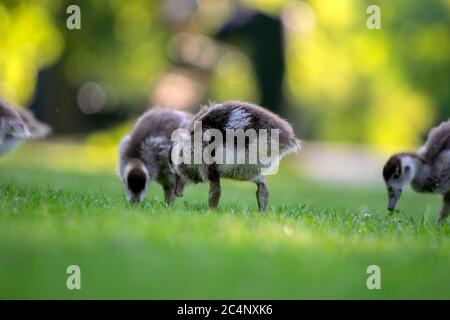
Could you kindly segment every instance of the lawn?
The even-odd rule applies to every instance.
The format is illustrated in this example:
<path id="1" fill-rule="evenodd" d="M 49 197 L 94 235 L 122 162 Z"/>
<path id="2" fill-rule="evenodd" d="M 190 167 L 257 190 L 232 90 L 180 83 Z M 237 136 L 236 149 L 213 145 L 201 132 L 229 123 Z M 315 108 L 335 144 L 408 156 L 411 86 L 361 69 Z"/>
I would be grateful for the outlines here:
<path id="1" fill-rule="evenodd" d="M 316 183 L 309 181 L 294 170 L 292 163 L 285 163 L 279 174 L 268 178 L 271 195 L 269 212 L 263 215 L 256 211 L 255 186 L 248 183 L 225 182 L 219 211 L 207 211 L 207 185 L 191 186 L 172 208 L 165 207 L 159 185 L 152 184 L 148 199 L 140 206 L 132 206 L 125 201 L 119 181 L 112 170 L 87 170 L 54 165 L 48 154 L 74 161 L 80 154 L 54 147 L 24 146 L 13 155 L 0 160 L 0 298 L 82 299 L 86 298 L 165 299 L 355 299 L 450 298 L 450 222 L 438 228 L 434 224 L 440 205 L 440 197 L 406 192 L 399 204 L 400 211 L 390 216 L 386 211 L 386 195 L 381 182 L 377 187 Z M 81 267 L 81 290 L 67 290 L 66 285 L 66 267 L 73 264 Z M 381 269 L 381 290 L 368 290 L 366 285 L 368 265 L 378 265 Z"/>

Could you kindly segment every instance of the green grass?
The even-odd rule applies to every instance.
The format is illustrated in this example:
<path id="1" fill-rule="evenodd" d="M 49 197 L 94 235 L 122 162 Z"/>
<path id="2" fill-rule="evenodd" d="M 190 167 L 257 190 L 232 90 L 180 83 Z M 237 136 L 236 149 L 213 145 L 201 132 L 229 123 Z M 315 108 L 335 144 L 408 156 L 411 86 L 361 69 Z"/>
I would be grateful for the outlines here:
<path id="1" fill-rule="evenodd" d="M 407 192 L 401 200 L 398 213 L 389 216 L 386 211 L 386 195 L 381 182 L 378 187 L 350 186 L 313 183 L 297 175 L 285 166 L 278 175 L 269 178 L 271 193 L 269 213 L 262 215 L 256 211 L 255 187 L 248 183 L 225 182 L 219 211 L 208 211 L 206 207 L 207 185 L 191 186 L 173 208 L 167 208 L 162 201 L 160 186 L 153 184 L 146 202 L 136 207 L 126 203 L 118 180 L 113 173 L 84 174 L 73 171 L 51 169 L 35 160 L 25 167 L 12 161 L 0 162 L 0 298 L 50 298 L 203 299 L 247 299 L 362 298 L 376 299 L 387 298 L 450 298 L 450 230 L 448 222 L 439 228 L 433 224 L 440 207 L 440 197 Z M 368 290 L 366 286 L 366 268 L 373 263 L 381 267 L 381 290 Z M 66 285 L 66 267 L 73 264 L 81 267 L 81 290 L 67 290 Z"/>

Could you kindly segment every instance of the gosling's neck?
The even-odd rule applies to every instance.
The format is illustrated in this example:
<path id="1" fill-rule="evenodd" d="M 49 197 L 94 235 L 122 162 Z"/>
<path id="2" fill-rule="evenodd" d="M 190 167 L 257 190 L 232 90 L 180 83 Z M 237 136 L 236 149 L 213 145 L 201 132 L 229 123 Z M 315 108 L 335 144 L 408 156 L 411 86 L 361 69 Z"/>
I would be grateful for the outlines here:
<path id="1" fill-rule="evenodd" d="M 408 166 L 410 167 L 410 171 L 409 182 L 414 189 L 420 190 L 424 184 L 429 174 L 429 167 L 421 157 L 414 153 L 410 153 L 412 154 L 408 154 L 402 158 L 402 170 Z"/>

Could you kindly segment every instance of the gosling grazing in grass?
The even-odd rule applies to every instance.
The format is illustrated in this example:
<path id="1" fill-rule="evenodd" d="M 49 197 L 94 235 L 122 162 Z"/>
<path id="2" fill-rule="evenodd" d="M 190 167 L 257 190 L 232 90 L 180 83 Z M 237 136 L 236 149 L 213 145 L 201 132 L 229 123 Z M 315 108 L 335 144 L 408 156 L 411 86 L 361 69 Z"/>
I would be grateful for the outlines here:
<path id="1" fill-rule="evenodd" d="M 174 202 L 176 196 L 182 196 L 184 185 L 184 181 L 169 169 L 169 152 L 172 144 L 171 137 L 172 132 L 179 128 L 187 128 L 192 117 L 189 113 L 168 109 L 158 108 L 154 108 L 142 115 L 137 121 L 131 133 L 125 136 L 122 140 L 119 147 L 119 157 L 118 172 L 124 188 L 127 199 L 131 202 L 141 202 L 146 196 L 150 182 L 156 180 L 164 189 L 166 203 L 170 205 Z"/>
<path id="2" fill-rule="evenodd" d="M 49 135 L 52 131 L 50 126 L 36 119 L 32 112 L 27 110 L 23 108 L 17 108 L 15 111 L 19 116 L 25 127 L 26 134 L 22 135 L 21 134 L 17 135 L 9 133 L 4 136 L 3 140 L 0 144 L 0 155 L 10 152 L 20 144 L 26 140 L 24 139 L 36 139 L 43 138 Z"/>
<path id="3" fill-rule="evenodd" d="M 402 190 L 406 185 L 411 184 L 412 188 L 418 192 L 435 193 L 443 195 L 443 206 L 438 218 L 438 223 L 440 223 L 448 217 L 450 210 L 450 119 L 431 130 L 428 136 L 426 143 L 421 147 L 417 153 L 401 153 L 393 155 L 388 161 L 384 167 L 383 172 L 383 176 L 387 186 L 389 202 L 388 203 L 388 210 L 393 211 L 401 195 Z"/>
<path id="4" fill-rule="evenodd" d="M 256 197 L 260 211 L 267 211 L 269 192 L 264 176 L 272 169 L 276 168 L 283 157 L 288 154 L 300 150 L 300 142 L 296 137 L 290 124 L 273 113 L 253 104 L 236 101 L 230 101 L 218 104 L 212 104 L 202 108 L 194 118 L 188 131 L 175 139 L 171 158 L 174 171 L 188 182 L 195 183 L 210 182 L 208 208 L 217 208 L 221 193 L 220 178 L 245 181 L 251 181 L 257 185 Z M 261 155 L 267 153 L 270 157 L 270 161 L 262 161 Z M 207 138 L 199 143 L 198 138 L 199 134 Z M 239 154 L 242 155 L 241 161 L 238 160 Z M 253 162 L 249 157 L 253 155 Z"/>

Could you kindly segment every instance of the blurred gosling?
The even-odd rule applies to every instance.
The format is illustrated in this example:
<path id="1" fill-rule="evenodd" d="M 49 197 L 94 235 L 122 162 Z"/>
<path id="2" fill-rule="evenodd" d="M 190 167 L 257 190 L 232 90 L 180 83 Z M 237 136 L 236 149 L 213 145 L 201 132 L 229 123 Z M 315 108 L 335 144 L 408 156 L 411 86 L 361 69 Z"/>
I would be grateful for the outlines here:
<path id="1" fill-rule="evenodd" d="M 36 119 L 34 115 L 29 111 L 23 108 L 13 108 L 5 103 L 6 102 L 0 100 L 0 155 L 6 154 L 14 150 L 16 147 L 27 139 L 36 139 L 48 136 L 51 132 L 50 126 Z"/>

